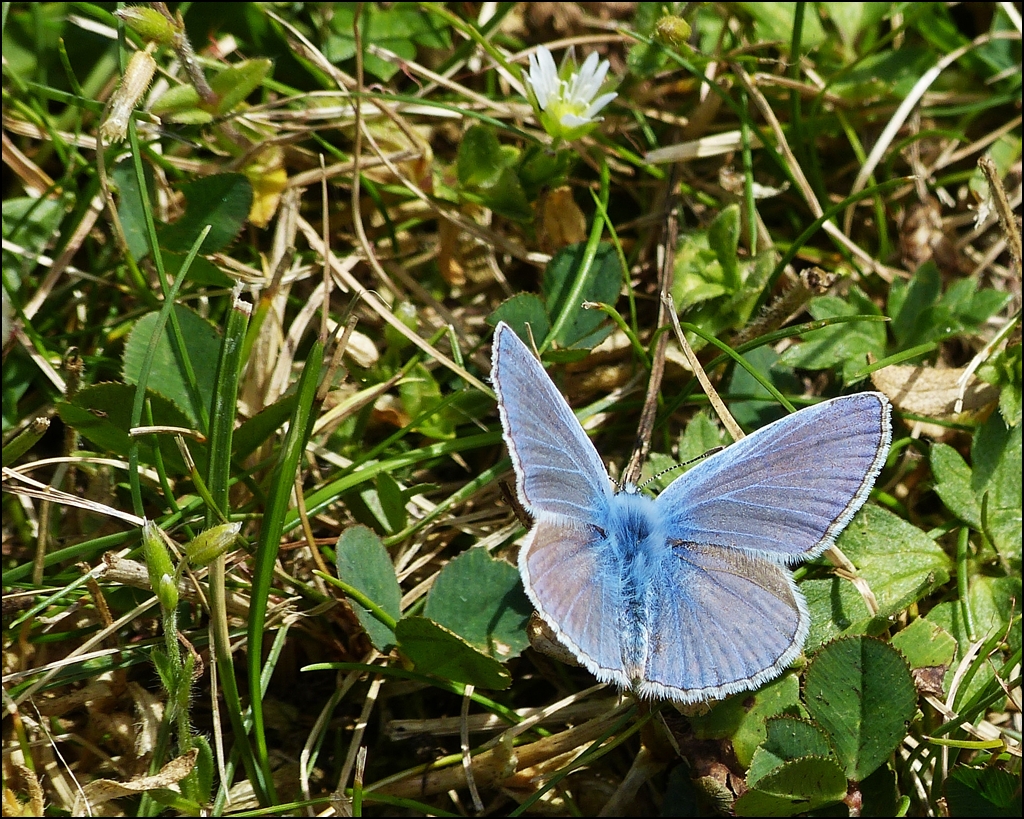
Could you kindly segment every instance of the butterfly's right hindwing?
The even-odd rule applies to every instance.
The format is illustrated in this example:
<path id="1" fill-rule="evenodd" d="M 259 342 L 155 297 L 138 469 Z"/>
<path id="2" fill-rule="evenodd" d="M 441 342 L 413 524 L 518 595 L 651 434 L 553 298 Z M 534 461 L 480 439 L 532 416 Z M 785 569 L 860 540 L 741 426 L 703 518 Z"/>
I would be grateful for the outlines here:
<path id="1" fill-rule="evenodd" d="M 612 681 L 623 687 L 630 685 L 624 671 L 620 645 L 625 612 L 618 567 L 608 563 L 612 558 L 608 544 L 602 541 L 602 534 L 593 527 L 580 527 L 542 521 L 536 524 L 520 552 L 519 565 L 525 588 L 538 611 L 562 642 L 602 681 Z"/>

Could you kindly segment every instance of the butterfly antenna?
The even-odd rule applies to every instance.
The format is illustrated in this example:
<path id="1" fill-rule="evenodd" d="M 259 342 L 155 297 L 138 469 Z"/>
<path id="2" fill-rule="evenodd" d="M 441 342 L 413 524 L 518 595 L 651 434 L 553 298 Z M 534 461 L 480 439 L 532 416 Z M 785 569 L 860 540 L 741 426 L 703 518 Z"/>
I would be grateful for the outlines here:
<path id="1" fill-rule="evenodd" d="M 690 465 L 707 458 L 725 449 L 724 445 L 711 448 L 702 454 L 685 462 L 680 463 L 662 470 L 654 475 L 637 488 L 643 489 L 666 474 Z"/>

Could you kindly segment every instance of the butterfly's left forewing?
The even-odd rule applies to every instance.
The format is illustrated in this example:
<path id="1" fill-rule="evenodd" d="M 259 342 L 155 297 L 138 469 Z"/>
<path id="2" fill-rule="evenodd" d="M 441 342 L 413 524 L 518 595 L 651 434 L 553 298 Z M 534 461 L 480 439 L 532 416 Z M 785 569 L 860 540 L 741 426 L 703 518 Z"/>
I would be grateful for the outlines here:
<path id="1" fill-rule="evenodd" d="M 535 517 L 545 513 L 564 516 L 580 523 L 591 522 L 605 515 L 611 492 L 610 480 L 596 450 L 571 410 L 538 361 L 507 324 L 501 322 L 496 328 L 493 347 L 492 378 L 498 398 L 499 413 L 517 479 L 517 489 L 521 502 Z"/>
<path id="2" fill-rule="evenodd" d="M 758 552 L 772 560 L 793 564 L 826 549 L 865 501 L 886 457 L 890 441 L 890 405 L 881 393 L 867 392 L 826 401 L 785 417 L 761 429 L 702 462 L 673 482 L 656 500 L 671 539 L 683 542 L 710 544 Z"/>

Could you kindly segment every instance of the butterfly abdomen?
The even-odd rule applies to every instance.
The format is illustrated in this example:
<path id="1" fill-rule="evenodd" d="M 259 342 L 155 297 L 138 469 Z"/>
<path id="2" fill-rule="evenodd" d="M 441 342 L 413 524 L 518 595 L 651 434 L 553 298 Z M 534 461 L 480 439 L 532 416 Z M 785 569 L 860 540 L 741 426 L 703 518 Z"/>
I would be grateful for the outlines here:
<path id="1" fill-rule="evenodd" d="M 642 679 L 647 665 L 652 633 L 652 619 L 656 614 L 652 590 L 657 587 L 657 578 L 669 551 L 653 498 L 638 492 L 619 492 L 611 500 L 611 525 L 608 529 L 607 540 L 616 556 L 623 610 L 620 626 L 620 648 L 623 667 L 627 680 L 634 681 Z"/>

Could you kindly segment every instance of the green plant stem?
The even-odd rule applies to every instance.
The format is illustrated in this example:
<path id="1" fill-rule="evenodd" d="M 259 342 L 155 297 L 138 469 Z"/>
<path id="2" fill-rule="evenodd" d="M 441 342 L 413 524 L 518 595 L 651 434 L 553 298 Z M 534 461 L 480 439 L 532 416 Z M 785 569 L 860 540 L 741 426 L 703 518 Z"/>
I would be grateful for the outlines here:
<path id="1" fill-rule="evenodd" d="M 590 235 L 570 292 L 566 296 L 560 311 L 548 333 L 547 337 L 540 346 L 539 352 L 543 353 L 562 332 L 565 327 L 579 308 L 581 303 L 581 296 L 585 287 L 587 278 L 596 256 L 605 225 L 605 221 L 601 213 L 606 212 L 609 190 L 609 172 L 607 164 L 602 161 L 600 198 L 604 207 L 594 218 Z"/>
<path id="2" fill-rule="evenodd" d="M 970 601 L 969 576 L 969 566 L 968 562 L 969 550 L 969 530 L 966 526 L 959 530 L 957 546 L 957 579 L 958 593 L 968 639 L 972 642 L 977 640 L 977 634 Z"/>
<path id="3" fill-rule="evenodd" d="M 289 499 L 301 457 L 310 433 L 324 353 L 324 343 L 318 339 L 311 348 L 301 375 L 297 391 L 298 398 L 288 431 L 272 479 L 256 553 L 248 629 L 248 665 L 250 692 L 250 702 L 258 765 L 262 778 L 262 789 L 270 803 L 276 800 L 271 772 L 262 705 L 262 697 L 258 689 L 263 669 L 262 647 L 268 601 Z"/>

